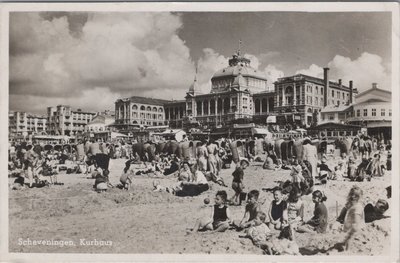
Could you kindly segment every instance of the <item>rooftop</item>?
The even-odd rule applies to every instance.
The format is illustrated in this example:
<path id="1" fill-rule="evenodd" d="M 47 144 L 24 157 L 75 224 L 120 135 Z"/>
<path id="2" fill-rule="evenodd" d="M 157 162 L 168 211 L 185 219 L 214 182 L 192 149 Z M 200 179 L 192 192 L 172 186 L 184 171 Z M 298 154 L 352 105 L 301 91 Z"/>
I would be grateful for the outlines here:
<path id="1" fill-rule="evenodd" d="M 120 101 L 124 101 L 128 100 L 134 103 L 138 103 L 142 104 L 153 105 L 163 106 L 166 102 L 167 103 L 172 101 L 161 99 L 157 99 L 153 98 L 136 96 L 134 96 L 124 99 L 118 99 L 117 102 Z"/>
<path id="2" fill-rule="evenodd" d="M 354 105 L 350 104 L 352 105 L 346 105 L 342 104 L 338 106 L 336 105 L 329 105 L 325 107 L 322 110 L 321 108 L 321 113 L 336 112 L 340 112 L 345 111 L 349 109 Z"/>

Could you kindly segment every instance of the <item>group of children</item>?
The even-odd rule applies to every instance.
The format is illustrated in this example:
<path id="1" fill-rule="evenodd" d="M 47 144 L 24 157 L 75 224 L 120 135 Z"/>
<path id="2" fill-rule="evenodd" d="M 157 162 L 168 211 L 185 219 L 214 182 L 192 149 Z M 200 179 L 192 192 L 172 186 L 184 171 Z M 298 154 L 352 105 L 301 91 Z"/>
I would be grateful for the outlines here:
<path id="1" fill-rule="evenodd" d="M 304 202 L 301 197 L 303 192 L 295 185 L 292 185 L 291 190 L 287 196 L 284 189 L 277 187 L 273 190 L 273 199 L 269 206 L 267 213 L 263 212 L 262 205 L 258 200 L 260 193 L 258 190 L 252 190 L 247 195 L 247 203 L 242 220 L 238 223 L 233 221 L 228 205 L 227 195 L 226 191 L 217 191 L 211 217 L 201 218 L 197 220 L 194 227 L 191 231 L 204 231 L 209 230 L 217 232 L 223 232 L 229 229 L 244 230 L 245 236 L 250 238 L 256 246 L 261 248 L 270 254 L 278 254 L 295 255 L 299 254 L 299 250 L 294 238 L 293 231 L 300 233 L 314 233 L 319 234 L 326 233 L 328 226 L 328 211 L 324 203 L 327 199 L 324 193 L 319 190 L 312 191 L 312 201 L 314 204 L 314 209 L 313 216 L 305 221 L 304 208 Z M 387 210 L 389 206 L 386 200 L 380 199 L 375 205 L 369 204 L 364 207 L 361 202 L 362 196 L 362 190 L 357 186 L 353 186 L 350 190 L 348 195 L 346 204 L 337 220 L 343 226 L 341 227 L 345 234 L 343 242 L 337 243 L 343 245 L 347 250 L 354 240 L 365 222 L 368 223 L 385 217 L 384 214 Z M 273 234 L 274 230 L 279 230 L 280 234 L 277 239 Z"/>

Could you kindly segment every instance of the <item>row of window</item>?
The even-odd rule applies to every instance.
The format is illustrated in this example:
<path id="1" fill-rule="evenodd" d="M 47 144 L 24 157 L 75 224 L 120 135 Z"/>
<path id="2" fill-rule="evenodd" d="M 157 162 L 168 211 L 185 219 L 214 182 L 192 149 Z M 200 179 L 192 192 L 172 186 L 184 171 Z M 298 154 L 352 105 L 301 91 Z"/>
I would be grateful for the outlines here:
<path id="1" fill-rule="evenodd" d="M 148 111 L 159 112 L 163 112 L 163 108 L 161 107 L 157 109 L 157 107 L 153 107 L 153 108 L 149 106 L 148 105 L 146 109 L 146 107 L 142 105 L 140 108 L 141 111 Z M 134 104 L 132 107 L 132 110 L 138 110 L 138 106 Z M 123 106 L 119 109 L 122 111 L 124 111 L 124 107 Z"/>
<path id="2" fill-rule="evenodd" d="M 371 116 L 377 116 L 377 109 L 373 109 L 375 108 L 371 109 Z M 386 116 L 386 109 L 381 109 L 380 113 L 380 117 L 381 115 L 382 117 Z M 368 116 L 368 109 L 363 109 L 363 115 L 364 117 Z M 361 117 L 361 111 L 362 110 L 358 109 L 355 114 L 356 114 L 357 117 Z M 392 111 L 393 110 L 389 109 L 388 114 L 388 116 L 392 116 Z"/>

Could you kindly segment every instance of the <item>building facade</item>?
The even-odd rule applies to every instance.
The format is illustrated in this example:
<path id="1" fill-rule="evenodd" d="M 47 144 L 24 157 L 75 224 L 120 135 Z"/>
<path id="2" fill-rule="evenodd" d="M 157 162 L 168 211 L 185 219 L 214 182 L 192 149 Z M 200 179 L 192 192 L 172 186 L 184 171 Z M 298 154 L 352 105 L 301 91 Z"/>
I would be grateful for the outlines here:
<path id="1" fill-rule="evenodd" d="M 357 103 L 353 104 L 353 114 L 349 121 L 350 123 L 360 125 L 365 128 L 367 128 L 368 135 L 379 137 L 382 139 L 389 140 L 392 138 L 391 128 L 392 124 L 392 96 L 390 91 L 384 90 L 378 88 L 376 83 L 373 83 L 371 88 L 361 93 L 356 96 Z"/>
<path id="2" fill-rule="evenodd" d="M 180 101 L 175 101 L 167 102 L 164 104 L 165 118 L 165 125 L 167 125 L 172 128 L 183 128 L 185 120 L 188 121 L 186 110 L 186 101 L 184 100 L 178 100 Z"/>
<path id="3" fill-rule="evenodd" d="M 353 115 L 353 104 L 351 105 L 330 105 L 326 107 L 323 108 L 320 112 L 320 118 L 318 124 L 332 123 L 339 123 L 343 124 L 348 123 L 349 119 L 354 116 Z"/>
<path id="4" fill-rule="evenodd" d="M 47 119 L 45 116 L 37 115 L 25 112 L 11 111 L 9 114 L 9 132 L 10 136 L 19 135 L 23 135 L 23 136 L 39 134 L 46 132 Z"/>
<path id="5" fill-rule="evenodd" d="M 228 126 L 238 122 L 252 121 L 253 116 L 256 114 L 261 115 L 263 111 L 266 112 L 272 110 L 272 106 L 273 90 L 268 89 L 266 76 L 261 72 L 251 67 L 250 60 L 242 56 L 237 51 L 228 62 L 228 66 L 216 72 L 211 79 L 211 91 L 207 94 L 200 94 L 196 92 L 197 86 L 196 79 L 186 96 L 186 113 L 188 120 L 198 122 L 202 127 L 213 128 L 221 126 Z M 254 99 L 255 94 L 257 94 L 256 102 Z"/>
<path id="6" fill-rule="evenodd" d="M 142 97 L 134 96 L 133 97 L 122 99 L 118 99 L 115 103 L 115 122 L 114 126 L 122 132 L 128 132 L 133 129 L 137 129 L 141 127 L 154 126 L 159 126 L 165 124 L 165 120 L 164 105 L 170 101 L 165 100 Z"/>
<path id="7" fill-rule="evenodd" d="M 329 81 L 329 68 L 324 68 L 324 79 L 317 78 L 301 74 L 288 77 L 280 78 L 275 82 L 275 98 L 274 102 L 275 112 L 279 115 L 278 122 L 282 124 L 286 122 L 299 126 L 304 126 L 308 127 L 317 124 L 319 120 L 319 112 L 325 107 L 332 105 L 340 106 L 341 105 L 350 105 L 355 99 L 355 95 L 359 92 L 353 88 L 353 83 L 351 80 L 348 86 L 343 85 L 341 79 L 337 82 Z"/>
<path id="8" fill-rule="evenodd" d="M 88 123 L 92 120 L 96 113 L 92 112 L 85 112 L 80 109 L 76 110 L 72 110 L 71 106 L 65 105 L 59 105 L 55 107 L 47 107 L 47 118 L 48 124 L 47 126 L 48 134 L 53 135 L 61 135 L 74 136 L 81 135 L 85 132 L 85 128 Z"/>

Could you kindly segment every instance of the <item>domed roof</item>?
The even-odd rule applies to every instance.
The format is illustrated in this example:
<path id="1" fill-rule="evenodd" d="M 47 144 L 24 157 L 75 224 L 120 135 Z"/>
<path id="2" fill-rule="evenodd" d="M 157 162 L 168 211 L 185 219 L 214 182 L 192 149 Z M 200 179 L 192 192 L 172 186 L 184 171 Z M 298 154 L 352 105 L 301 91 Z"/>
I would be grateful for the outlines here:
<path id="1" fill-rule="evenodd" d="M 267 80 L 266 75 L 263 73 L 255 69 L 250 66 L 250 60 L 239 55 L 240 54 L 235 54 L 229 61 L 229 66 L 220 70 L 219 70 L 213 75 L 212 79 L 231 76 L 234 77 L 240 75 L 253 77 L 264 80 Z"/>

